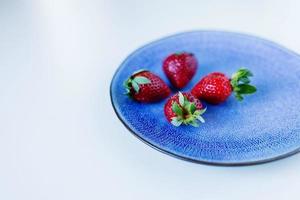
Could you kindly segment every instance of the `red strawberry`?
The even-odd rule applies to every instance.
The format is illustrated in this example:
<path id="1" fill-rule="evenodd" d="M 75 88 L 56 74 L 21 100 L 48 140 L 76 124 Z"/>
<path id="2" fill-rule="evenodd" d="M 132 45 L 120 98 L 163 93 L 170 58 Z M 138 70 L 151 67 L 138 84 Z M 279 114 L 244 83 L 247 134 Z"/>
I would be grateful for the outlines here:
<path id="1" fill-rule="evenodd" d="M 180 126 L 181 124 L 190 125 L 195 126 L 193 127 L 197 127 L 200 125 L 197 123 L 197 119 L 198 120 L 203 123 L 205 122 L 201 115 L 206 111 L 206 108 L 204 108 L 200 100 L 196 99 L 191 93 L 184 93 L 178 92 L 178 93 L 169 98 L 164 107 L 164 112 L 167 119 L 170 122 L 175 126 Z"/>
<path id="2" fill-rule="evenodd" d="M 171 92 L 168 86 L 167 85 L 161 78 L 149 71 L 143 70 L 141 70 L 137 72 L 133 74 L 132 74 L 128 80 L 126 80 L 124 84 L 128 95 L 137 101 L 146 103 L 151 102 L 155 102 L 163 99 L 169 96 Z"/>
<path id="3" fill-rule="evenodd" d="M 194 55 L 190 53 L 182 52 L 184 53 L 176 53 L 169 56 L 164 60 L 163 65 L 163 69 L 166 75 L 174 87 L 178 88 L 182 88 L 187 85 L 195 74 L 197 69 L 197 61 Z"/>
<path id="4" fill-rule="evenodd" d="M 234 73 L 230 80 L 224 73 L 216 72 L 209 74 L 200 80 L 194 87 L 191 92 L 194 96 L 209 103 L 214 104 L 218 104 L 223 102 L 230 96 L 232 92 L 235 92 L 235 97 L 240 101 L 244 99 L 242 95 L 256 93 L 256 89 L 253 85 L 249 85 L 250 81 L 249 77 L 254 76 L 249 70 L 245 69 L 240 69 L 235 73 Z"/>

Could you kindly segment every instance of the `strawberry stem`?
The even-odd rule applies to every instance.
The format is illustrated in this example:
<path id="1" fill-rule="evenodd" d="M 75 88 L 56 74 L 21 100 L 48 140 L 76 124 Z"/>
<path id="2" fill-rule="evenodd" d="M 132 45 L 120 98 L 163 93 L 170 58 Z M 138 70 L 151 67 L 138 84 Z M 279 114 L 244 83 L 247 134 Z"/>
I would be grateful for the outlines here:
<path id="1" fill-rule="evenodd" d="M 248 84 L 252 81 L 248 78 L 253 76 L 252 72 L 250 70 L 243 68 L 242 68 L 232 75 L 231 79 L 231 83 L 233 91 L 237 100 L 242 101 L 243 99 L 243 95 L 246 95 L 251 94 L 256 92 L 257 90 L 255 86 Z"/>
<path id="2" fill-rule="evenodd" d="M 173 112 L 176 114 L 176 117 L 173 117 L 171 123 L 175 126 L 179 126 L 182 124 L 187 125 L 191 125 L 195 127 L 198 127 L 199 125 L 197 121 L 199 121 L 202 123 L 206 122 L 205 121 L 201 115 L 206 111 L 206 108 L 202 109 L 196 109 L 196 105 L 192 102 L 191 102 L 180 92 L 179 91 L 178 98 L 179 104 L 175 101 L 173 102 L 172 107 Z"/>
<path id="3" fill-rule="evenodd" d="M 135 72 L 124 82 L 124 86 L 126 90 L 126 95 L 131 96 L 133 90 L 136 93 L 138 93 L 140 89 L 140 85 L 145 84 L 151 83 L 151 81 L 147 78 L 143 76 L 135 75 L 141 72 L 145 71 L 147 70 L 140 70 L 136 72 Z"/>

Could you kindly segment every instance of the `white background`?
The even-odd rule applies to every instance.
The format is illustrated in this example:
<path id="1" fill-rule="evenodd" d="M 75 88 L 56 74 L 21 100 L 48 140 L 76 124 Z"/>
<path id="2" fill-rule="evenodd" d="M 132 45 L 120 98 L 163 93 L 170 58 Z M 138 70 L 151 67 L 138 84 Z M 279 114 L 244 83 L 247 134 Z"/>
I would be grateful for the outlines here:
<path id="1" fill-rule="evenodd" d="M 170 34 L 195 29 L 212 29 L 227 30 L 254 34 L 277 42 L 295 51 L 300 53 L 300 1 L 276 0 L 220 0 L 170 1 L 114 0 L 101 1 L 91 0 L 46 0 L 34 1 L 0 0 L 0 200 L 50 200 L 149 199 L 192 199 L 211 200 L 284 199 L 295 200 L 300 198 L 300 154 L 286 159 L 262 165 L 246 167 L 217 167 L 195 164 L 179 160 L 156 151 L 138 140 L 121 124 L 114 113 L 110 102 L 109 85 L 112 77 L 119 64 L 135 49 L 148 42 Z"/>

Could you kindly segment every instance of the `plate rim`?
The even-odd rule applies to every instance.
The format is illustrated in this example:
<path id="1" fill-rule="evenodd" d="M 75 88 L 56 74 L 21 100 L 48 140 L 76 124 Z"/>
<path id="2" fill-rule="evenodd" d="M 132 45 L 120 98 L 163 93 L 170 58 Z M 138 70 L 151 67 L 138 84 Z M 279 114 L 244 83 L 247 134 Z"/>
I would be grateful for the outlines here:
<path id="1" fill-rule="evenodd" d="M 112 89 L 114 81 L 117 75 L 121 68 L 127 60 L 138 52 L 151 45 L 164 40 L 186 34 L 199 33 L 205 33 L 203 32 L 214 33 L 229 34 L 242 36 L 246 38 L 251 38 L 255 39 L 260 40 L 288 53 L 298 57 L 300 60 L 300 55 L 297 53 L 287 48 L 282 45 L 256 35 L 245 33 L 229 31 L 219 30 L 193 30 L 191 31 L 187 31 L 181 32 L 158 38 L 143 45 L 138 48 L 128 55 L 121 63 L 115 71 L 111 80 L 109 89 L 110 99 L 111 104 L 115 113 L 117 117 L 130 133 L 136 137 L 141 141 L 156 150 L 162 153 L 173 157 L 182 160 L 187 161 L 198 164 L 203 164 L 213 166 L 235 167 L 242 166 L 247 166 L 263 164 L 283 159 L 291 156 L 296 154 L 300 152 L 300 146 L 292 151 L 270 158 L 258 160 L 251 161 L 233 162 L 228 162 L 208 161 L 196 159 L 185 157 L 164 149 L 156 145 L 145 139 L 139 135 L 131 128 L 126 123 L 122 118 L 118 112 L 113 99 Z"/>

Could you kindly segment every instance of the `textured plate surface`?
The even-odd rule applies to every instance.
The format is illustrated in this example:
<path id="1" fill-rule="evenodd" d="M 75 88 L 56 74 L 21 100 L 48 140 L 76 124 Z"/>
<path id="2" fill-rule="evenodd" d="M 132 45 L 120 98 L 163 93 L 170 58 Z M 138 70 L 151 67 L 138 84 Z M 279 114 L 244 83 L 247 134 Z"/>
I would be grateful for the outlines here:
<path id="1" fill-rule="evenodd" d="M 121 64 L 114 77 L 111 84 L 111 98 L 113 106 L 119 118 L 129 130 L 145 142 L 160 151 L 188 160 L 203 163 L 223 165 L 241 165 L 261 163 L 281 158 L 298 152 L 300 145 L 300 57 L 294 53 L 272 42 L 255 37 L 236 33 L 213 31 L 194 31 L 175 35 L 151 43 L 139 49 L 133 53 Z M 252 81 L 259 91 L 251 96 L 247 96 L 243 102 L 237 102 L 232 95 L 224 104 L 216 106 L 207 105 L 207 112 L 202 116 L 206 119 L 206 123 L 197 128 L 185 126 L 175 127 L 168 123 L 164 117 L 163 110 L 165 100 L 159 103 L 151 104 L 141 104 L 133 101 L 124 94 L 123 82 L 135 71 L 142 68 L 147 69 L 159 75 L 169 84 L 162 70 L 162 60 L 171 53 L 185 51 L 194 53 L 198 59 L 199 65 L 197 73 L 189 85 L 182 91 L 188 91 L 203 76 L 214 71 L 223 71 L 229 76 L 240 67 L 245 67 L 251 70 L 254 74 Z"/>

